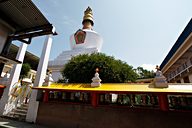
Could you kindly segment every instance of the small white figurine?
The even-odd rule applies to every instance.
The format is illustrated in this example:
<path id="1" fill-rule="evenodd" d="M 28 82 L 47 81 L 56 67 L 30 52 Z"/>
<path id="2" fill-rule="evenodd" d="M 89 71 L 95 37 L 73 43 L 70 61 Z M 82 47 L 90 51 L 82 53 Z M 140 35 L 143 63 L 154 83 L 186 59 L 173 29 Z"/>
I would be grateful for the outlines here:
<path id="1" fill-rule="evenodd" d="M 49 72 L 47 76 L 44 81 L 46 81 L 42 84 L 46 86 L 50 86 L 52 82 L 53 84 L 54 80 L 53 80 L 51 72 Z"/>
<path id="2" fill-rule="evenodd" d="M 96 67 L 96 72 L 94 77 L 92 79 L 91 87 L 100 87 L 101 85 L 100 81 L 101 83 L 101 79 L 99 77 L 99 72 L 98 74 L 99 69 L 97 68 Z"/>

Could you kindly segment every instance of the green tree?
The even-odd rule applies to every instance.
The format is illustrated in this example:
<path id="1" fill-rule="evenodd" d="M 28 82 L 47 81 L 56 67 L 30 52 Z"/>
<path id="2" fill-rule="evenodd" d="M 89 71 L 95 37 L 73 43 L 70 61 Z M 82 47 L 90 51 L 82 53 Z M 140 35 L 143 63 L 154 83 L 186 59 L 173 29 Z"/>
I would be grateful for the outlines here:
<path id="1" fill-rule="evenodd" d="M 64 67 L 63 71 L 61 72 L 64 79 L 63 81 L 68 80 L 69 83 L 90 83 L 95 73 L 95 69 L 99 67 L 99 71 L 100 77 L 102 79 L 102 83 L 115 83 L 130 82 L 128 81 L 134 82 L 137 78 L 137 74 L 133 71 L 133 67 L 128 65 L 128 64 L 120 60 L 115 60 L 115 58 L 110 56 L 106 56 L 105 54 L 101 53 L 96 53 L 89 55 L 87 54 L 79 55 L 75 57 L 72 58 Z"/>
<path id="2" fill-rule="evenodd" d="M 25 62 L 22 66 L 22 67 L 20 75 L 20 80 L 24 80 L 22 79 L 25 78 L 28 74 L 31 68 L 30 64 L 26 63 Z"/>
<path id="3" fill-rule="evenodd" d="M 155 74 L 153 70 L 151 71 L 149 71 L 145 69 L 142 67 L 137 67 L 136 71 L 138 74 L 138 79 L 152 78 L 154 78 Z"/>

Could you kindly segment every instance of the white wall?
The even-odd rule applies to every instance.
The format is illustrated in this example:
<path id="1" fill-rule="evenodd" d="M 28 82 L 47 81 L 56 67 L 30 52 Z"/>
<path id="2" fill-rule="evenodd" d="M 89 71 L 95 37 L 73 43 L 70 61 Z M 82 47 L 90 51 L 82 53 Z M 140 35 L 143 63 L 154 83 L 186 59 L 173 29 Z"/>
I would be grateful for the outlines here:
<path id="1" fill-rule="evenodd" d="M 62 79 L 62 75 L 61 75 L 60 71 L 52 71 L 52 77 L 55 82 L 56 82 L 60 79 Z"/>

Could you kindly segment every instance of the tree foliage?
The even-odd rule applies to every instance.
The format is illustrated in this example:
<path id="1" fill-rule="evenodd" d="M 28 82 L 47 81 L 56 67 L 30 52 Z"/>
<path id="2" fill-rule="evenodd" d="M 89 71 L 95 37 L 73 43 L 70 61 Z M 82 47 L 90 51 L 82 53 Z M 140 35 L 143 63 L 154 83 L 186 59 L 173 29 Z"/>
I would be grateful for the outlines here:
<path id="1" fill-rule="evenodd" d="M 154 78 L 155 74 L 154 71 L 149 71 L 145 69 L 142 67 L 137 67 L 136 71 L 138 74 L 138 79 L 143 79 L 150 78 Z"/>
<path id="2" fill-rule="evenodd" d="M 69 83 L 90 83 L 92 78 L 94 77 L 96 67 L 97 68 L 99 68 L 99 73 L 101 80 L 102 78 L 102 83 L 119 83 L 131 81 L 132 82 L 136 81 L 137 75 L 134 71 L 132 66 L 130 66 L 126 63 L 120 60 L 115 60 L 115 58 L 110 56 L 106 56 L 105 54 L 101 53 L 95 53 L 90 55 L 87 54 L 79 55 L 75 57 L 72 58 L 64 67 L 63 71 L 61 72 L 64 79 L 64 80 L 68 80 Z"/>
<path id="3" fill-rule="evenodd" d="M 31 68 L 30 64 L 26 63 L 25 62 L 22 66 L 21 72 L 20 75 L 20 79 L 21 79 L 25 78 L 28 74 Z"/>

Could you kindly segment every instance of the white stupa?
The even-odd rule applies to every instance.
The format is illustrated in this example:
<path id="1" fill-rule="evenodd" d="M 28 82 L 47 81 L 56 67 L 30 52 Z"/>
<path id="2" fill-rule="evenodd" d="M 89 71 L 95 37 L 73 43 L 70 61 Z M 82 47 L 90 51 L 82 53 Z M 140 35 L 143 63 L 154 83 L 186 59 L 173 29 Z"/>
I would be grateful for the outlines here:
<path id="1" fill-rule="evenodd" d="M 50 61 L 49 60 L 48 69 L 52 71 L 52 77 L 54 81 L 58 81 L 58 79 L 62 78 L 61 71 L 66 63 L 73 57 L 82 54 L 87 54 L 96 53 L 101 51 L 102 43 L 103 41 L 100 35 L 92 29 L 92 28 L 94 24 L 93 20 L 93 16 L 92 11 L 90 7 L 89 7 L 85 10 L 82 25 L 83 23 L 83 29 L 80 29 L 75 33 L 71 35 L 70 40 L 71 50 L 65 51 L 64 51 L 60 54 L 54 60 Z"/>

